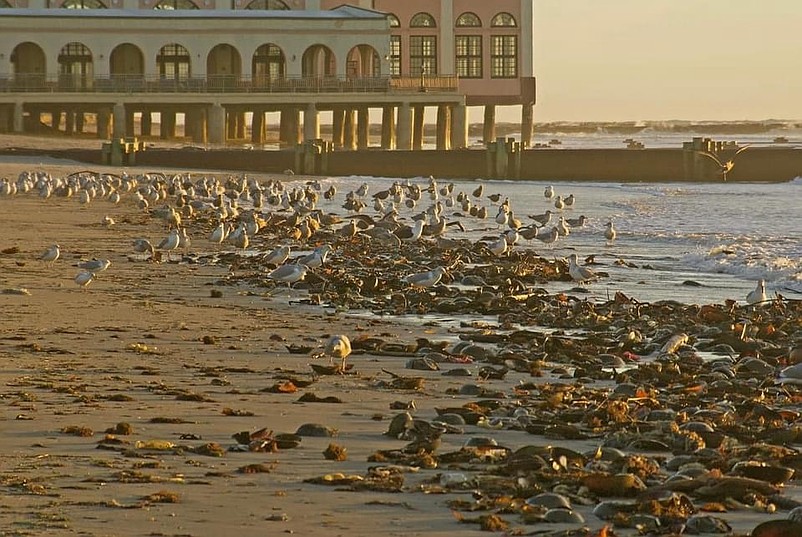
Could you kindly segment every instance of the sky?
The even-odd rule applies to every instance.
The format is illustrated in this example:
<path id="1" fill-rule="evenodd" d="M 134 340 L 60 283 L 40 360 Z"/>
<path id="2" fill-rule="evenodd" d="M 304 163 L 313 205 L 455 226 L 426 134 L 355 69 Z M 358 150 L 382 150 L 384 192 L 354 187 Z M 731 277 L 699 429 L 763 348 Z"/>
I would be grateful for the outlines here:
<path id="1" fill-rule="evenodd" d="M 535 72 L 537 79 L 537 102 L 534 113 L 536 122 L 568 121 L 723 120 L 802 119 L 802 0 L 533 0 L 535 7 Z M 520 121 L 520 107 L 502 107 L 497 112 L 498 121 Z M 481 121 L 481 110 L 471 112 L 471 121 Z"/>

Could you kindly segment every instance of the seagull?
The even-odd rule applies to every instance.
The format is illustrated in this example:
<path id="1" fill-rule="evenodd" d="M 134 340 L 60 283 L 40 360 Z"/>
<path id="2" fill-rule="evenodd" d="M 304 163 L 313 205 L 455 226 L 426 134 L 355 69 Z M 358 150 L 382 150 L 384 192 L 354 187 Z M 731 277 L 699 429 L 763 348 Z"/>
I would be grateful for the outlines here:
<path id="1" fill-rule="evenodd" d="M 53 244 L 42 253 L 38 258 L 43 261 L 52 266 L 55 261 L 59 258 L 60 254 L 60 248 L 58 244 Z"/>
<path id="2" fill-rule="evenodd" d="M 427 288 L 436 285 L 442 278 L 446 271 L 444 267 L 437 267 L 433 270 L 409 275 L 405 278 L 405 281 L 414 287 L 421 288 Z"/>
<path id="3" fill-rule="evenodd" d="M 492 242 L 488 245 L 488 249 L 496 256 L 501 256 L 505 254 L 509 249 L 509 245 L 505 234 L 502 234 L 499 239 Z"/>
<path id="4" fill-rule="evenodd" d="M 552 185 L 548 185 L 547 187 L 546 185 L 544 192 L 544 196 L 546 200 L 550 200 L 554 197 L 555 193 L 554 189 Z"/>
<path id="5" fill-rule="evenodd" d="M 215 227 L 209 235 L 208 240 L 214 243 L 221 244 L 226 238 L 228 234 L 228 230 L 227 226 L 224 222 L 220 222 L 218 226 Z"/>
<path id="6" fill-rule="evenodd" d="M 476 198 L 480 198 L 482 195 L 484 190 L 484 186 L 485 185 L 481 184 L 475 188 L 472 193 L 472 195 Z"/>
<path id="7" fill-rule="evenodd" d="M 155 254 L 155 250 L 152 244 L 146 239 L 142 238 L 138 238 L 133 241 L 133 247 L 135 252 L 140 253 L 149 253 L 152 258 Z"/>
<path id="8" fill-rule="evenodd" d="M 554 205 L 556 209 L 561 210 L 565 207 L 565 204 L 563 199 L 561 195 L 557 195 L 555 199 Z"/>
<path id="9" fill-rule="evenodd" d="M 277 266 L 283 264 L 288 258 L 291 250 L 290 246 L 280 246 L 276 248 L 266 256 L 263 260 L 264 263 L 270 265 L 275 265 Z"/>
<path id="10" fill-rule="evenodd" d="M 92 277 L 94 277 L 95 273 L 104 271 L 111 265 L 111 261 L 107 259 L 101 259 L 93 258 L 92 260 L 79 263 L 78 267 L 92 273 Z"/>
<path id="11" fill-rule="evenodd" d="M 581 215 L 581 216 L 577 218 L 573 218 L 565 219 L 566 224 L 571 227 L 583 227 L 587 221 L 587 217 L 585 215 Z"/>
<path id="12" fill-rule="evenodd" d="M 328 341 L 324 350 L 324 354 L 329 356 L 330 360 L 336 358 L 341 359 L 340 372 L 344 372 L 347 357 L 351 354 L 352 350 L 350 341 L 348 337 L 344 335 L 332 335 Z"/>
<path id="13" fill-rule="evenodd" d="M 565 198 L 564 199 L 564 205 L 567 207 L 571 207 L 574 205 L 575 199 L 574 195 L 572 194 L 571 194 Z"/>
<path id="14" fill-rule="evenodd" d="M 180 243 L 180 233 L 178 228 L 173 228 L 170 232 L 167 237 L 162 240 L 156 248 L 160 250 L 164 250 L 168 252 L 168 260 L 169 258 L 169 253 L 174 250 L 178 248 Z"/>
<path id="15" fill-rule="evenodd" d="M 605 225 L 605 230 L 604 235 L 609 245 L 616 239 L 617 233 L 611 221 L 608 221 Z"/>
<path id="16" fill-rule="evenodd" d="M 405 242 L 414 242 L 420 239 L 425 224 L 425 220 L 417 220 L 413 227 L 405 226 L 395 231 L 395 235 Z"/>
<path id="17" fill-rule="evenodd" d="M 578 266 L 578 258 L 577 254 L 571 254 L 569 257 L 569 274 L 573 280 L 581 283 L 586 282 L 597 277 L 594 271 L 582 266 Z"/>
<path id="18" fill-rule="evenodd" d="M 560 236 L 567 236 L 570 234 L 570 230 L 566 223 L 565 218 L 561 216 L 556 227 Z"/>
<path id="19" fill-rule="evenodd" d="M 776 380 L 776 384 L 802 384 L 802 362 L 797 364 L 786 367 L 780 371 L 778 378 Z"/>
<path id="20" fill-rule="evenodd" d="M 287 283 L 289 288 L 295 283 L 304 279 L 309 268 L 305 265 L 292 263 L 293 264 L 285 264 L 275 269 L 268 274 L 267 278 L 277 282 Z"/>
<path id="21" fill-rule="evenodd" d="M 326 244 L 319 247 L 309 254 L 300 258 L 297 262 L 310 268 L 316 268 L 322 266 L 325 262 L 327 256 L 332 249 L 332 246 Z"/>
<path id="22" fill-rule="evenodd" d="M 739 148 L 728 161 L 722 163 L 716 154 L 710 152 L 704 151 L 697 153 L 712 160 L 719 166 L 719 174 L 721 172 L 722 180 L 726 182 L 727 180 L 727 175 L 733 168 L 735 164 L 734 160 L 736 156 L 751 146 L 746 144 L 746 146 Z"/>
<path id="23" fill-rule="evenodd" d="M 749 305 L 758 306 L 766 302 L 767 298 L 765 287 L 765 281 L 762 279 L 760 279 L 757 284 L 755 289 L 751 291 L 747 294 L 746 300 Z"/>
<path id="24" fill-rule="evenodd" d="M 542 234 L 538 233 L 535 238 L 540 241 L 547 245 L 553 244 L 557 239 L 559 235 L 558 228 L 553 226 L 550 231 Z"/>
<path id="25" fill-rule="evenodd" d="M 546 210 L 544 213 L 536 215 L 529 215 L 529 218 L 533 220 L 541 227 L 547 225 L 551 219 L 552 214 L 550 210 Z"/>
<path id="26" fill-rule="evenodd" d="M 80 271 L 76 276 L 74 280 L 76 284 L 85 289 L 94 278 L 95 274 L 93 272 L 85 271 Z"/>

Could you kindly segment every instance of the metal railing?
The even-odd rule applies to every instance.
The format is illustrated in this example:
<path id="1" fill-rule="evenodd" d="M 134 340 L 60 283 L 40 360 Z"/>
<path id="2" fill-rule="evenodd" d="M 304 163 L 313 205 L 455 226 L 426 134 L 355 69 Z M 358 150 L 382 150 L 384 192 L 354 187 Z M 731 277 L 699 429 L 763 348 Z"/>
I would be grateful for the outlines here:
<path id="1" fill-rule="evenodd" d="M 305 76 L 276 78 L 229 75 L 211 75 L 204 77 L 169 78 L 149 75 L 118 75 L 87 77 L 68 75 L 17 74 L 4 77 L 0 75 L 0 93 L 202 93 L 258 93 L 262 94 L 285 93 L 403 93 L 421 91 L 442 92 L 457 92 L 459 79 L 455 76 L 397 77 L 327 77 Z"/>

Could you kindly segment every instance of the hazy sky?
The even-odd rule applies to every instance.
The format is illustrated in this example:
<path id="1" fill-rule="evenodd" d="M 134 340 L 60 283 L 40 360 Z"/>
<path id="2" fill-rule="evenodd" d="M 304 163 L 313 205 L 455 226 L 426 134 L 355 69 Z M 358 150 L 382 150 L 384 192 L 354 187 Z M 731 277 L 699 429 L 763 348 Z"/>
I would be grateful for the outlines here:
<path id="1" fill-rule="evenodd" d="M 669 119 L 718 120 L 802 119 L 802 0 L 535 0 L 535 71 L 538 83 L 535 121 L 665 120 Z M 499 110 L 498 120 L 520 120 L 520 107 Z M 482 120 L 478 112 L 472 112 L 471 120 Z"/>

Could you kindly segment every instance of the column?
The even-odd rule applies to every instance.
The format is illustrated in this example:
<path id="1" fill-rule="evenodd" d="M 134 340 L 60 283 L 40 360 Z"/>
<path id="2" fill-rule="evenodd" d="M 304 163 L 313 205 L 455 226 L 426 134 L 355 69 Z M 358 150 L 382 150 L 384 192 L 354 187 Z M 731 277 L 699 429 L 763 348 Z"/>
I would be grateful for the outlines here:
<path id="1" fill-rule="evenodd" d="M 24 108 L 22 102 L 15 102 L 13 106 L 12 126 L 13 132 L 18 133 L 24 132 Z"/>
<path id="2" fill-rule="evenodd" d="M 11 131 L 11 112 L 8 107 L 4 105 L 0 105 L 0 133 L 6 133 Z"/>
<path id="3" fill-rule="evenodd" d="M 60 130 L 61 116 L 61 111 L 56 109 L 51 112 L 51 126 L 54 132 Z"/>
<path id="4" fill-rule="evenodd" d="M 400 150 L 410 150 L 412 146 L 412 110 L 408 102 L 402 102 L 398 108 L 397 143 L 397 148 Z"/>
<path id="5" fill-rule="evenodd" d="M 112 134 L 112 139 L 124 138 L 126 131 L 126 112 L 124 104 L 118 103 L 113 106 L 112 111 L 113 120 L 112 123 L 113 127 Z"/>
<path id="6" fill-rule="evenodd" d="M 84 132 L 85 122 L 84 111 L 76 112 L 75 119 L 75 129 L 76 133 L 80 134 Z"/>
<path id="7" fill-rule="evenodd" d="M 533 132 L 533 103 L 526 103 L 522 105 L 521 134 L 521 144 L 522 148 L 526 148 L 531 147 Z"/>
<path id="8" fill-rule="evenodd" d="M 484 113 L 483 136 L 483 143 L 487 144 L 495 141 L 496 137 L 495 120 L 495 105 L 485 105 Z"/>
<path id="9" fill-rule="evenodd" d="M 303 129 L 304 141 L 312 140 L 320 138 L 320 132 L 319 115 L 316 107 L 314 103 L 309 103 L 304 112 L 304 122 Z"/>
<path id="10" fill-rule="evenodd" d="M 197 143 L 203 144 L 207 143 L 207 126 L 206 109 L 200 108 L 192 113 L 193 120 L 192 124 L 193 132 L 192 136 L 194 141 Z"/>
<path id="11" fill-rule="evenodd" d="M 241 140 L 245 138 L 246 127 L 245 112 L 238 112 L 236 115 L 236 138 Z"/>
<path id="12" fill-rule="evenodd" d="M 176 115 L 174 111 L 162 110 L 160 114 L 160 138 L 167 139 L 175 138 L 176 119 Z"/>
<path id="13" fill-rule="evenodd" d="M 131 138 L 135 136 L 134 114 L 133 110 L 126 113 L 125 132 L 125 136 Z"/>
<path id="14" fill-rule="evenodd" d="M 237 120 L 238 114 L 232 111 L 227 112 L 226 122 L 227 138 L 230 139 L 236 139 L 237 131 Z"/>
<path id="15" fill-rule="evenodd" d="M 424 119 L 425 107 L 421 105 L 417 105 L 412 108 L 414 112 L 413 117 L 412 150 L 421 150 L 423 145 Z"/>
<path id="16" fill-rule="evenodd" d="M 264 143 L 265 137 L 265 114 L 263 110 L 256 110 L 252 112 L 251 135 L 251 142 L 260 145 Z"/>
<path id="17" fill-rule="evenodd" d="M 66 119 L 65 132 L 68 136 L 74 133 L 75 121 L 75 112 L 70 110 L 66 112 L 65 117 Z"/>
<path id="18" fill-rule="evenodd" d="M 344 148 L 347 150 L 356 150 L 357 144 L 356 140 L 357 136 L 356 131 L 357 127 L 356 122 L 356 111 L 352 109 L 345 110 L 344 129 Z"/>
<path id="19" fill-rule="evenodd" d="M 96 116 L 97 132 L 97 137 L 100 139 L 109 139 L 111 130 L 111 111 L 107 108 L 100 108 L 97 112 Z"/>
<path id="20" fill-rule="evenodd" d="M 451 134 L 450 128 L 451 126 L 451 110 L 449 105 L 439 105 L 437 111 L 436 145 L 437 150 L 450 150 Z"/>
<path id="21" fill-rule="evenodd" d="M 143 111 L 141 118 L 141 136 L 151 136 L 152 132 L 152 117 L 151 112 L 147 111 Z"/>
<path id="22" fill-rule="evenodd" d="M 344 142 L 345 110 L 336 106 L 333 110 L 332 131 L 332 143 L 336 149 L 342 149 Z"/>
<path id="23" fill-rule="evenodd" d="M 391 150 L 396 148 L 395 110 L 395 106 L 384 106 L 382 110 L 382 116 L 381 145 L 382 149 L 387 149 Z"/>
<path id="24" fill-rule="evenodd" d="M 466 105 L 462 104 L 458 104 L 452 108 L 451 119 L 451 145 L 452 149 L 462 149 L 468 147 L 468 110 Z"/>
<path id="25" fill-rule="evenodd" d="M 364 150 L 368 149 L 369 143 L 369 109 L 365 106 L 360 106 L 358 109 L 358 119 L 357 142 L 357 150 Z"/>
<path id="26" fill-rule="evenodd" d="M 219 104 L 215 104 L 209 107 L 207 114 L 208 118 L 208 141 L 213 144 L 224 144 L 226 139 L 226 110 Z"/>

